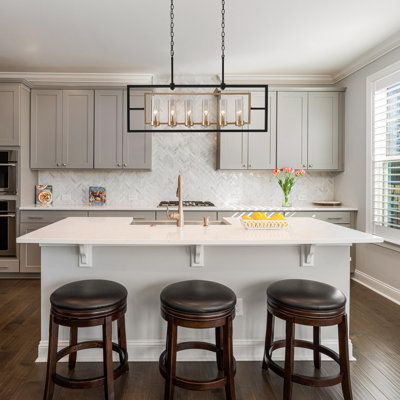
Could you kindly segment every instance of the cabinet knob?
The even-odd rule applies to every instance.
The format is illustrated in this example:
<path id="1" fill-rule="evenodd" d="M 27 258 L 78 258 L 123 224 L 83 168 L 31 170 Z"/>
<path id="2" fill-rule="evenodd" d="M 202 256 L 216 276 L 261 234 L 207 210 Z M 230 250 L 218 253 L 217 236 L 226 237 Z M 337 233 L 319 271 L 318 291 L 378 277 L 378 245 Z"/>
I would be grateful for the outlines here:
<path id="1" fill-rule="evenodd" d="M 313 164 L 309 164 L 309 168 L 312 168 L 313 166 Z"/>
<path id="2" fill-rule="evenodd" d="M 305 164 L 302 165 L 304 169 L 305 168 L 308 166 Z"/>
<path id="3" fill-rule="evenodd" d="M 121 163 L 117 163 L 117 166 L 120 167 L 121 167 Z"/>
<path id="4" fill-rule="evenodd" d="M 62 166 L 64 167 L 68 164 L 65 163 L 63 163 Z"/>
<path id="5" fill-rule="evenodd" d="M 245 168 L 246 168 L 246 164 L 243 164 L 242 167 Z"/>
<path id="6" fill-rule="evenodd" d="M 250 168 L 252 168 L 252 165 L 250 164 L 247 166 Z"/>
<path id="7" fill-rule="evenodd" d="M 60 163 L 55 164 L 58 166 L 56 167 L 60 167 L 61 166 Z"/>
<path id="8" fill-rule="evenodd" d="M 127 167 L 127 163 L 123 163 L 123 166 L 126 167 Z"/>

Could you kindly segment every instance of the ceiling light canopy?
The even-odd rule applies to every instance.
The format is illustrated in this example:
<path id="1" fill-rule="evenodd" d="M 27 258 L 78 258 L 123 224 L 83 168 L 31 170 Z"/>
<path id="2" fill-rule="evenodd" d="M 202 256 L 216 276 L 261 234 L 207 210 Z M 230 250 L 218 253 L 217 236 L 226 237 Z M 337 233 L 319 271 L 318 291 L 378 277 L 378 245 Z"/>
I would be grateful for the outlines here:
<path id="1" fill-rule="evenodd" d="M 174 0 L 170 1 L 170 54 L 171 70 L 170 83 L 162 85 L 127 85 L 127 125 L 129 133 L 140 133 L 147 132 L 153 129 L 159 131 L 171 131 L 214 132 L 218 131 L 235 132 L 245 129 L 249 132 L 268 132 L 268 85 L 225 84 L 225 0 L 222 0 L 221 17 L 221 67 L 222 71 L 220 84 L 174 84 Z M 264 121 L 255 128 L 251 124 L 253 112 L 262 113 Z M 252 95 L 253 91 L 262 91 L 265 97 L 262 103 L 252 104 Z M 144 121 L 144 128 L 135 129 L 135 121 Z"/>

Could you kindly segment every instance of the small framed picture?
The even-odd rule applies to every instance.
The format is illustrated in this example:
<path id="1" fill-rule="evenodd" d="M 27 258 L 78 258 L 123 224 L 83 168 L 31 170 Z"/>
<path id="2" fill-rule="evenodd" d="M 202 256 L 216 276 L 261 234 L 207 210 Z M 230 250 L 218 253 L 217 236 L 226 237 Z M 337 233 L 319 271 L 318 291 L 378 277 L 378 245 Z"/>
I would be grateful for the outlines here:
<path id="1" fill-rule="evenodd" d="M 89 189 L 89 204 L 92 205 L 104 205 L 106 202 L 106 190 L 104 187 L 96 186 L 90 186 Z"/>
<path id="2" fill-rule="evenodd" d="M 52 185 L 36 185 L 35 188 L 35 204 L 46 207 L 44 206 L 49 206 L 52 204 L 53 198 L 53 190 Z"/>

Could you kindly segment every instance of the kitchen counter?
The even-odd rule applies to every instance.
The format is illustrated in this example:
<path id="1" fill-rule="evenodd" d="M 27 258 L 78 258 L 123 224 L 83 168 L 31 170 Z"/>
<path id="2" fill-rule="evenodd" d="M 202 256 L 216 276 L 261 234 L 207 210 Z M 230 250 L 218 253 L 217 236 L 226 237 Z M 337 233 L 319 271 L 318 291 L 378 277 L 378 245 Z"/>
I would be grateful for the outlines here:
<path id="1" fill-rule="evenodd" d="M 353 212 L 357 211 L 357 208 L 345 206 L 316 206 L 311 204 L 307 205 L 286 208 L 279 206 L 255 205 L 247 205 L 241 204 L 239 205 L 217 205 L 214 207 L 184 207 L 185 211 L 235 211 L 239 212 L 250 211 L 268 211 L 272 212 L 276 211 L 295 212 L 308 211 L 312 212 L 329 211 L 348 211 Z M 49 211 L 53 210 L 56 211 L 162 211 L 166 209 L 165 207 L 149 206 L 137 206 L 133 205 L 129 206 L 112 206 L 108 205 L 100 206 L 93 206 L 86 204 L 80 205 L 57 205 L 46 207 L 31 205 L 22 206 L 18 209 L 22 211 L 42 210 Z M 171 211 L 172 210 L 177 208 L 170 207 Z"/>
<path id="2" fill-rule="evenodd" d="M 38 361 L 46 362 L 48 338 L 49 298 L 55 289 L 68 282 L 87 279 L 106 279 L 120 282 L 128 289 L 128 308 L 126 316 L 129 361 L 156 361 L 164 349 L 166 325 L 160 316 L 159 294 L 166 285 L 182 280 L 201 279 L 220 282 L 230 287 L 236 294 L 242 305 L 238 310 L 234 323 L 234 352 L 237 360 L 262 360 L 266 320 L 266 289 L 270 283 L 280 279 L 297 278 L 314 280 L 330 284 L 342 290 L 348 300 L 346 308 L 349 313 L 350 285 L 350 246 L 354 243 L 381 243 L 381 238 L 311 218 L 291 218 L 287 229 L 280 230 L 256 231 L 245 230 L 237 219 L 227 218 L 224 224 L 211 225 L 207 227 L 200 225 L 187 225 L 182 228 L 170 225 L 154 226 L 140 224 L 130 225 L 132 218 L 122 217 L 71 217 L 47 226 L 18 238 L 18 243 L 39 243 L 41 251 L 41 338 L 38 348 Z M 338 352 L 337 331 L 334 327 L 325 327 L 321 334 L 322 344 Z M 190 331 L 184 330 L 184 340 L 204 340 L 212 342 L 215 338 L 210 330 Z M 101 350 L 84 351 L 78 353 L 78 361 L 100 361 L 102 356 Z M 92 340 L 101 337 L 101 327 L 83 329 L 80 333 L 80 340 Z M 182 360 L 210 360 L 211 354 L 184 352 L 180 356 Z M 312 340 L 312 332 L 307 327 L 297 326 L 296 339 Z M 60 327 L 60 346 L 68 345 L 70 330 Z M 299 348 L 296 352 L 296 360 L 312 360 L 312 353 Z M 285 327 L 282 321 L 277 321 L 274 329 L 278 338 L 283 336 Z M 284 353 L 277 351 L 277 359 L 281 359 Z M 352 345 L 349 339 L 349 351 L 352 358 Z"/>

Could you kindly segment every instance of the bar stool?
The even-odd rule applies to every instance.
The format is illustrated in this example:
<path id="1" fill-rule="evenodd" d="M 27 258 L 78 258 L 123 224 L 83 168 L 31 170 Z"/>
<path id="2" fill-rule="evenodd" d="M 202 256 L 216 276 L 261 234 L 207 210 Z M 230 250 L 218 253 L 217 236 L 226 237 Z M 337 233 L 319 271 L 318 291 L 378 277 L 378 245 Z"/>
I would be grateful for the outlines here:
<path id="1" fill-rule="evenodd" d="M 351 400 L 352 396 L 349 361 L 347 316 L 345 311 L 346 297 L 341 291 L 332 286 L 320 282 L 296 279 L 278 281 L 270 285 L 267 290 L 268 306 L 267 327 L 263 365 L 264 370 L 269 368 L 284 379 L 283 400 L 290 400 L 292 396 L 292 382 L 315 387 L 326 387 L 341 383 L 344 399 Z M 321 353 L 326 355 L 338 363 L 340 367 L 340 373 L 335 376 L 316 378 L 293 373 L 294 363 L 294 347 L 299 347 L 313 350 L 314 367 L 320 370 L 321 362 Z M 331 326 L 338 325 L 339 347 L 339 354 L 320 344 L 320 327 L 325 326 Z M 313 326 L 313 342 L 295 339 L 295 324 Z M 274 316 L 286 321 L 286 340 L 274 341 Z M 273 351 L 280 348 L 285 348 L 284 369 L 272 360 Z"/>
<path id="2" fill-rule="evenodd" d="M 168 322 L 166 350 L 161 354 L 159 361 L 159 368 L 162 375 L 165 379 L 165 387 L 164 400 L 173 400 L 175 386 L 190 390 L 210 390 L 224 387 L 227 400 L 236 400 L 234 381 L 235 363 L 233 355 L 232 332 L 232 322 L 235 316 L 236 295 L 232 290 L 221 284 L 209 281 L 199 280 L 190 280 L 172 284 L 163 289 L 160 295 L 161 305 L 161 315 Z M 189 349 L 201 349 L 216 352 L 218 375 L 215 379 L 208 381 L 201 381 L 191 380 L 176 376 L 176 360 L 177 352 Z M 216 344 L 196 341 L 177 343 L 178 327 L 200 329 L 215 328 Z"/>
<path id="3" fill-rule="evenodd" d="M 76 389 L 87 388 L 104 385 L 106 400 L 114 400 L 114 380 L 129 370 L 125 326 L 125 315 L 127 304 L 127 291 L 125 287 L 115 282 L 104 280 L 84 280 L 70 283 L 63 286 L 54 291 L 50 298 L 51 306 L 50 317 L 48 357 L 44 400 L 52 399 L 55 385 Z M 57 373 L 56 368 L 57 362 L 62 358 L 69 355 L 69 370 L 75 369 L 77 351 L 90 348 L 103 348 L 103 358 L 104 376 L 87 379 L 68 378 Z M 78 343 L 78 328 L 96 326 L 102 325 L 103 337 L 102 341 L 87 341 Z M 70 345 L 62 350 L 57 352 L 59 325 L 70 327 Z M 112 342 L 112 323 L 117 319 L 118 333 L 118 344 Z M 112 351 L 119 353 L 119 366 L 113 371 Z"/>

